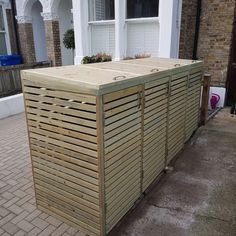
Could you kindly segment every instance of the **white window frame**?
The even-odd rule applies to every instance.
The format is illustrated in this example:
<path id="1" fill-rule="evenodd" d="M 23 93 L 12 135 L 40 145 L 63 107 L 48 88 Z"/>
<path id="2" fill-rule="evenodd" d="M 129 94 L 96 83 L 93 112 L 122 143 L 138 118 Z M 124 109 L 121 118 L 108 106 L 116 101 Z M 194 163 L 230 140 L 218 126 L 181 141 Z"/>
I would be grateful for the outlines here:
<path id="1" fill-rule="evenodd" d="M 0 6 L 2 6 L 3 16 L 3 18 L 5 30 L 3 31 L 0 30 L 0 34 L 1 33 L 5 34 L 5 40 L 6 44 L 7 54 L 11 54 L 11 49 L 10 42 L 9 33 L 7 21 L 6 10 L 6 8 L 4 4 L 0 2 Z"/>
<path id="2" fill-rule="evenodd" d="M 88 1 L 88 24 L 90 25 L 95 24 L 99 25 L 98 24 L 104 25 L 107 24 L 111 24 L 115 23 L 115 18 L 110 20 L 90 20 L 90 14 L 93 12 L 89 11 L 92 9 L 89 9 L 90 5 L 89 7 L 89 0 L 86 1 Z M 96 6 L 94 6 L 93 11 L 94 11 L 93 14 L 96 15 Z M 115 8 L 115 4 L 114 7 Z M 115 9 L 114 10 L 115 13 Z"/>
<path id="3" fill-rule="evenodd" d="M 146 22 L 148 23 L 159 22 L 160 10 L 160 2 L 159 0 L 158 12 L 158 16 L 150 17 L 149 16 L 145 17 L 131 18 L 127 18 L 128 11 L 127 0 L 126 0 L 125 5 L 126 14 L 125 12 L 126 17 L 125 22 L 130 23 L 134 22 L 135 23 L 142 23 Z"/>

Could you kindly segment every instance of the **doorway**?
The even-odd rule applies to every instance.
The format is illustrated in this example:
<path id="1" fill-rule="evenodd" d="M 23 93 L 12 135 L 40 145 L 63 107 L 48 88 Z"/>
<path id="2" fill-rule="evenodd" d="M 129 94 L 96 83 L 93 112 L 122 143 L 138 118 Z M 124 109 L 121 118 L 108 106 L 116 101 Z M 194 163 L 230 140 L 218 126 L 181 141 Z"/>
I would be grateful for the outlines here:
<path id="1" fill-rule="evenodd" d="M 42 61 L 46 61 L 48 59 L 47 55 L 47 51 L 46 40 L 44 23 L 43 18 L 41 15 L 42 10 L 43 11 L 41 3 L 38 1 L 37 1 L 33 4 L 31 12 L 32 20 L 33 34 L 34 38 L 35 54 L 37 63 L 38 62 Z"/>
<path id="2" fill-rule="evenodd" d="M 66 49 L 63 43 L 63 38 L 66 31 L 72 28 L 73 28 L 73 15 L 71 11 L 72 7 L 72 1 L 70 0 L 61 0 L 58 9 L 59 23 L 60 39 L 61 51 L 62 61 L 62 65 L 70 65 L 74 64 L 74 57 L 73 50 L 71 49 Z"/>

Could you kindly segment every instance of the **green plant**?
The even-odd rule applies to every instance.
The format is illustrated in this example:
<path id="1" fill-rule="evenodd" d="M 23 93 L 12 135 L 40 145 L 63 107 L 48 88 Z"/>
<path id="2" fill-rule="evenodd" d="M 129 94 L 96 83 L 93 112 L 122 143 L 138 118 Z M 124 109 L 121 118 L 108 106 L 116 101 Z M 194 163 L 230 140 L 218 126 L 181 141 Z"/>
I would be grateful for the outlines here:
<path id="1" fill-rule="evenodd" d="M 129 56 L 124 58 L 123 60 L 128 60 L 137 59 L 148 58 L 152 55 L 148 54 L 137 54 L 133 57 Z"/>
<path id="2" fill-rule="evenodd" d="M 69 31 L 68 29 L 64 35 L 63 42 L 64 46 L 68 49 L 73 49 L 74 51 L 75 47 L 75 43 L 74 34 L 74 29 L 69 29 Z"/>
<path id="3" fill-rule="evenodd" d="M 135 59 L 148 58 L 152 55 L 148 54 L 136 54 L 135 57 Z"/>
<path id="4" fill-rule="evenodd" d="M 112 57 L 111 56 L 104 53 L 98 53 L 98 54 L 91 56 L 85 56 L 82 60 L 82 64 L 86 64 L 95 63 L 104 62 L 111 61 L 112 59 Z"/>

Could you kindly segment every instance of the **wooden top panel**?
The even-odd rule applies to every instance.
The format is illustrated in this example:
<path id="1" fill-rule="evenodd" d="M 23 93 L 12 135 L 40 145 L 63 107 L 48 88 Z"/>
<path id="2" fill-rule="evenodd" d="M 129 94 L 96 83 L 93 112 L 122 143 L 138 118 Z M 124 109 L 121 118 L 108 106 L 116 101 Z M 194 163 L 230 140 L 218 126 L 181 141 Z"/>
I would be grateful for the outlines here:
<path id="1" fill-rule="evenodd" d="M 104 94 L 135 85 L 141 84 L 150 80 L 156 79 L 183 71 L 189 70 L 191 68 L 202 66 L 202 63 L 198 61 L 172 59 L 154 58 L 144 58 L 146 59 L 128 60 L 117 62 L 98 63 L 83 65 L 58 67 L 37 69 L 32 70 L 22 71 L 22 76 L 23 80 L 29 80 L 57 86 L 61 89 L 64 88 L 72 91 L 76 91 L 88 94 L 97 95 Z M 152 74 L 153 76 L 146 76 Z M 147 78 L 152 77 L 152 79 Z"/>

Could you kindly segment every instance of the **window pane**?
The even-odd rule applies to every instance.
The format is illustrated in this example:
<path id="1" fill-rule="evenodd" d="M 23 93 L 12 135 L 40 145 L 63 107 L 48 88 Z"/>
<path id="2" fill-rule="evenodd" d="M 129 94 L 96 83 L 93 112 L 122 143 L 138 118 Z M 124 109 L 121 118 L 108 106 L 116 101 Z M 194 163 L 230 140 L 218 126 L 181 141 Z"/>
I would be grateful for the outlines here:
<path id="1" fill-rule="evenodd" d="M 0 33 L 0 55 L 6 55 L 7 53 L 6 43 L 5 38 L 5 33 Z"/>
<path id="2" fill-rule="evenodd" d="M 2 6 L 0 4 L 0 31 L 4 31 L 5 29 L 4 25 L 3 12 Z"/>
<path id="3" fill-rule="evenodd" d="M 158 17 L 159 4 L 159 0 L 127 0 L 127 18 L 133 18 L 150 17 Z"/>
<path id="4" fill-rule="evenodd" d="M 89 21 L 94 21 L 109 20 L 113 20 L 115 15 L 114 12 L 114 0 L 89 0 Z"/>

